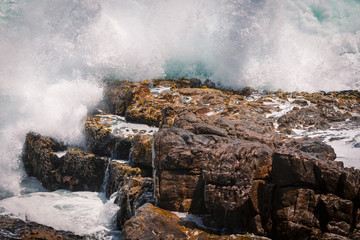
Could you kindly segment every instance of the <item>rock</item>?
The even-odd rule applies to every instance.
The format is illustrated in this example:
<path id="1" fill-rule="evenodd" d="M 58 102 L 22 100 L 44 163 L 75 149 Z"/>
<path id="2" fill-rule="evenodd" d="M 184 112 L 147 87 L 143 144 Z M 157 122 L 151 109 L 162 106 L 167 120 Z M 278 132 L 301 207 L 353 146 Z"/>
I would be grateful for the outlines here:
<path id="1" fill-rule="evenodd" d="M 353 205 L 352 201 L 339 198 L 338 196 L 332 194 L 320 195 L 320 203 L 323 207 L 324 219 L 326 216 L 326 220 L 322 224 L 324 225 L 321 227 L 325 228 L 326 232 L 334 233 L 339 235 L 346 236 L 349 234 L 351 226 L 353 219 Z"/>
<path id="2" fill-rule="evenodd" d="M 207 138 L 196 135 L 182 129 L 174 128 L 170 128 L 159 132 L 155 135 L 155 147 L 156 189 L 155 193 L 161 207 L 171 210 L 178 211 L 182 208 L 182 211 L 187 211 L 191 209 L 202 209 L 203 205 L 203 186 L 201 169 L 206 158 L 206 153 L 203 148 L 210 142 Z"/>
<path id="3" fill-rule="evenodd" d="M 186 234 L 182 231 L 181 226 L 177 223 L 180 219 L 174 214 L 165 210 L 156 207 L 149 203 L 142 206 L 142 207 L 137 210 L 136 216 L 127 221 L 124 226 L 122 232 L 122 239 L 162 239 L 186 239 Z"/>
<path id="4" fill-rule="evenodd" d="M 321 235 L 320 239 L 323 240 L 347 240 L 350 238 L 339 235 L 331 233 L 325 233 Z"/>
<path id="5" fill-rule="evenodd" d="M 296 99 L 291 103 L 299 105 L 302 107 L 308 106 L 309 105 L 307 101 L 308 100 L 302 99 Z"/>
<path id="6" fill-rule="evenodd" d="M 294 109 L 286 114 L 282 116 L 278 119 L 278 124 L 283 125 L 288 127 L 286 128 L 308 127 L 312 126 L 316 129 L 320 129 L 322 130 L 327 129 L 330 127 L 329 123 L 345 121 L 347 119 L 351 117 L 351 115 L 347 113 L 343 113 L 336 110 L 335 106 L 331 105 L 330 106 L 326 105 L 319 106 L 311 106 L 298 109 Z"/>
<path id="7" fill-rule="evenodd" d="M 85 131 L 86 135 L 87 147 L 94 153 L 102 156 L 106 156 L 115 158 L 120 159 L 128 159 L 129 157 L 131 146 L 131 139 L 113 135 L 111 132 L 110 128 L 105 125 L 100 123 L 100 117 L 89 117 L 85 123 Z"/>
<path id="8" fill-rule="evenodd" d="M 281 152 L 275 153 L 273 157 L 272 174 L 272 178 L 274 183 L 282 187 L 289 186 L 306 186 L 313 189 L 319 189 L 323 191 L 333 193 L 350 200 L 353 200 L 358 192 L 358 188 L 359 184 L 357 179 L 359 179 L 357 171 L 353 171 L 349 169 L 344 168 L 341 162 L 329 161 L 323 161 L 309 156 L 300 152 L 292 152 L 287 150 Z"/>
<path id="9" fill-rule="evenodd" d="M 104 96 L 104 100 L 108 107 L 109 112 L 116 115 L 125 116 L 125 112 L 126 110 L 130 105 L 132 101 L 134 96 L 134 92 L 133 91 L 137 85 L 138 84 L 127 81 L 114 81 L 116 82 L 109 83 L 105 89 Z"/>
<path id="10" fill-rule="evenodd" d="M 305 155 L 300 152 L 299 153 L 288 151 L 284 151 L 281 153 L 274 153 L 273 159 L 272 170 L 272 176 L 273 182 L 277 185 L 282 187 L 297 186 L 306 186 L 313 187 L 319 185 L 318 180 L 315 175 L 315 163 L 313 159 Z"/>
<path id="11" fill-rule="evenodd" d="M 255 90 L 253 88 L 249 87 L 247 87 L 243 88 L 240 92 L 240 94 L 246 97 L 252 96 L 251 95 Z"/>
<path id="12" fill-rule="evenodd" d="M 274 238 L 277 239 L 289 239 L 293 240 L 308 239 L 318 239 L 318 235 L 319 237 L 321 235 L 321 231 L 317 229 L 313 228 L 310 228 L 295 222 L 288 221 L 284 221 L 282 222 L 276 226 L 275 234 L 276 232 L 276 234 Z"/>
<path id="13" fill-rule="evenodd" d="M 124 184 L 122 188 L 119 189 L 115 203 L 120 206 L 120 210 L 117 213 L 117 218 L 116 222 L 119 229 L 122 229 L 126 221 L 135 215 L 136 210 L 145 204 L 150 203 L 154 204 L 155 202 L 154 196 L 153 181 L 151 178 L 134 177 L 129 180 L 127 184 Z"/>
<path id="14" fill-rule="evenodd" d="M 93 154 L 77 149 L 72 148 L 60 159 L 62 162 L 58 169 L 55 169 L 51 172 L 55 173 L 57 181 L 53 186 L 49 188 L 50 190 L 63 189 L 68 189 L 72 191 L 99 191 L 102 185 L 108 160 L 107 158 L 96 156 Z M 46 188 L 47 182 L 46 184 L 42 183 Z"/>
<path id="15" fill-rule="evenodd" d="M 141 176 L 141 171 L 139 168 L 131 166 L 129 164 L 116 161 L 112 161 L 109 166 L 109 176 L 106 188 L 106 196 L 109 197 L 115 192 L 120 190 L 123 186 L 127 186 L 129 181 L 133 178 L 140 176 Z"/>
<path id="16" fill-rule="evenodd" d="M 153 143 L 154 139 L 153 136 L 147 135 L 141 135 L 139 134 L 134 136 L 132 143 L 132 158 L 131 160 L 133 164 L 140 166 L 145 168 L 152 169 L 152 151 Z"/>
<path id="17" fill-rule="evenodd" d="M 216 240 L 219 239 L 224 240 L 237 239 L 248 240 L 267 239 L 265 238 L 249 234 L 243 234 L 221 235 L 212 234 L 199 229 L 186 227 L 188 224 L 182 220 L 173 213 L 156 207 L 149 203 L 147 203 L 138 209 L 135 216 L 133 217 L 125 223 L 122 233 L 122 239 L 212 239 Z"/>
<path id="18" fill-rule="evenodd" d="M 190 79 L 190 87 L 193 88 L 200 88 L 202 87 L 202 83 L 200 79 L 199 79 L 194 78 Z"/>
<path id="19" fill-rule="evenodd" d="M 275 200 L 276 206 L 275 218 L 276 234 L 277 238 L 302 239 L 308 239 L 316 236 L 321 233 L 320 228 L 319 213 L 317 213 L 317 208 L 319 200 L 319 196 L 311 189 L 289 187 L 280 189 L 278 194 L 275 195 L 279 198 Z"/>
<path id="20" fill-rule="evenodd" d="M 204 86 L 206 86 L 208 88 L 216 88 L 216 84 L 209 79 L 206 79 L 204 82 Z"/>
<path id="21" fill-rule="evenodd" d="M 50 190 L 67 189 L 74 191 L 99 191 L 103 181 L 108 159 L 107 158 L 99 157 L 81 150 L 72 148 L 63 156 L 59 158 L 55 152 L 66 149 L 65 145 L 62 144 L 53 139 L 41 136 L 32 132 L 27 134 L 22 157 L 25 169 L 28 175 L 36 177 L 41 181 L 44 187 Z"/>
<path id="22" fill-rule="evenodd" d="M 27 221 L 26 222 L 19 219 L 7 217 L 8 216 L 0 216 L 0 239 L 21 239 L 28 240 L 32 239 L 45 240 L 56 240 L 61 239 L 65 240 L 76 239 L 89 239 L 86 237 L 79 236 L 69 232 L 56 230 L 50 227 L 39 224 L 33 222 Z"/>
<path id="23" fill-rule="evenodd" d="M 218 225 L 233 228 L 241 226 L 254 232 L 251 228 L 249 224 L 252 220 L 254 216 L 258 214 L 252 204 L 251 198 L 252 184 L 254 179 L 267 179 L 271 170 L 272 156 L 272 150 L 266 145 L 258 143 L 245 141 L 240 141 L 232 143 L 212 145 L 212 149 L 208 154 L 208 160 L 204 163 L 203 172 L 203 177 L 205 181 L 205 200 L 206 212 L 211 213 Z"/>
<path id="24" fill-rule="evenodd" d="M 219 227 L 244 228 L 258 234 L 278 238 L 328 238 L 332 236 L 356 236 L 356 224 L 359 194 L 359 172 L 353 169 L 344 168 L 341 162 L 333 161 L 336 157 L 334 149 L 317 139 L 292 139 L 274 131 L 274 119 L 265 116 L 273 111 L 272 102 L 284 102 L 295 99 L 292 103 L 297 105 L 291 111 L 278 119 L 279 131 L 288 134 L 293 134 L 293 128 L 328 129 L 332 123 L 346 120 L 357 121 L 345 111 L 359 113 L 358 94 L 350 92 L 338 93 L 303 93 L 269 92 L 252 101 L 246 101 L 244 96 L 249 96 L 254 90 L 246 87 L 243 91 L 223 91 L 207 88 L 201 89 L 202 85 L 200 80 L 179 79 L 175 81 L 171 80 L 155 80 L 154 85 L 171 87 L 171 92 L 165 92 L 155 97 L 147 91 L 146 82 L 137 84 L 132 90 L 133 98 L 125 114 L 128 119 L 158 125 L 162 128 L 154 139 L 155 158 L 154 162 L 155 196 L 159 206 L 170 210 L 209 213 L 212 219 Z M 150 138 L 138 136 L 134 143 L 133 162 L 143 168 L 150 168 Z M 351 203 L 353 207 L 352 220 L 342 220 L 337 216 L 326 220 L 333 205 L 325 203 L 324 196 L 333 196 L 340 203 Z"/>

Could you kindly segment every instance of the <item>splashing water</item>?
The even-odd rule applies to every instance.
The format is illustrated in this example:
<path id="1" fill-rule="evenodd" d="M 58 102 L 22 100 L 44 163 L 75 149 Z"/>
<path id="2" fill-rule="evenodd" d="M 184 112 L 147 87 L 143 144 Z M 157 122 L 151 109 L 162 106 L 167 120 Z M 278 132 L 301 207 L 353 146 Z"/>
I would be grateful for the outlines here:
<path id="1" fill-rule="evenodd" d="M 26 132 L 31 130 L 60 139 L 70 144 L 83 144 L 83 121 L 89 108 L 95 106 L 102 96 L 101 78 L 128 79 L 134 81 L 162 77 L 170 78 L 187 77 L 208 78 L 234 88 L 248 86 L 260 89 L 298 91 L 360 89 L 360 2 L 356 0 L 305 0 L 301 1 L 287 0 L 202 0 L 166 1 L 124 0 L 120 2 L 113 0 L 50 0 L 2 0 L 0 6 L 0 198 L 19 195 L 23 189 L 20 183 L 25 176 L 19 159 Z"/>

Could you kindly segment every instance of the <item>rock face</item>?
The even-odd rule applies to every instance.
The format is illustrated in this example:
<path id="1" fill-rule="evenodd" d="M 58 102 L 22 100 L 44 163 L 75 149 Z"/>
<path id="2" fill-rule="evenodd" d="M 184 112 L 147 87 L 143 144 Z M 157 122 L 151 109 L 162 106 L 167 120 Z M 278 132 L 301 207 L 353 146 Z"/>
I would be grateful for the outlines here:
<path id="1" fill-rule="evenodd" d="M 160 127 L 160 131 L 153 136 L 141 131 L 116 126 L 112 131 L 109 119 L 116 119 L 115 115 L 104 117 L 99 115 L 91 117 L 85 123 L 88 149 L 95 154 L 127 160 L 132 147 L 131 163 L 110 162 L 109 177 L 106 191 L 107 197 L 117 191 L 116 203 L 121 207 L 117 215 L 117 226 L 123 230 L 123 239 L 261 239 L 252 235 L 215 235 L 208 229 L 227 229 L 233 233 L 240 229 L 275 239 L 360 239 L 360 170 L 345 168 L 341 162 L 335 161 L 336 155 L 333 148 L 316 138 L 290 138 L 287 134 L 291 135 L 298 129 L 309 131 L 329 128 L 334 123 L 345 121 L 359 123 L 360 105 L 360 95 L 358 91 L 349 91 L 329 93 L 286 93 L 280 92 L 259 94 L 253 89 L 245 87 L 242 91 L 218 90 L 213 82 L 195 79 L 157 80 L 133 83 L 125 81 L 109 83 L 104 96 L 105 113 L 120 115 L 124 122 L 136 122 Z M 72 190 L 100 190 L 108 160 L 80 150 L 71 149 L 61 158 L 55 152 L 66 150 L 66 146 L 52 139 L 29 132 L 26 140 L 23 157 L 25 169 L 32 176 L 36 176 L 48 189 L 66 188 Z M 166 210 L 204 214 L 210 219 L 201 230 Z M 166 87 L 166 91 L 157 90 L 156 95 L 149 87 L 151 83 L 155 87 Z M 132 134 L 115 133 L 120 128 Z M 287 104 L 292 107 L 284 110 L 280 104 Z"/>
<path id="2" fill-rule="evenodd" d="M 357 220 L 356 213 L 358 206 L 360 171 L 343 167 L 342 162 L 334 162 L 335 156 L 333 149 L 323 143 L 306 139 L 293 140 L 281 135 L 272 133 L 272 127 L 267 127 L 266 122 L 253 119 L 251 124 L 242 121 L 213 116 L 209 118 L 188 113 L 178 116 L 175 120 L 175 125 L 182 128 L 165 128 L 155 135 L 155 155 L 156 195 L 159 206 L 165 209 L 210 214 L 218 227 L 244 228 L 256 234 L 279 239 L 292 239 L 325 238 L 332 236 L 352 237 L 357 231 L 354 224 Z"/>
<path id="3" fill-rule="evenodd" d="M 143 168 L 152 169 L 152 151 L 153 143 L 154 139 L 153 136 L 147 135 L 141 135 L 139 134 L 134 136 L 133 141 L 132 150 L 132 157 L 131 162 L 136 165 L 140 166 Z"/>
<path id="4" fill-rule="evenodd" d="M 154 192 L 153 187 L 153 182 L 151 178 L 134 177 L 129 182 L 119 189 L 117 197 L 114 202 L 119 205 L 120 209 L 117 214 L 117 226 L 122 229 L 126 221 L 135 215 L 136 210 L 142 206 L 147 203 L 155 203 L 153 192 Z"/>
<path id="5" fill-rule="evenodd" d="M 85 129 L 87 144 L 88 148 L 95 154 L 103 156 L 111 157 L 119 159 L 128 159 L 130 154 L 131 146 L 131 139 L 111 134 L 111 130 L 106 126 L 100 123 L 100 119 L 97 117 L 93 118 L 88 118 L 85 124 Z"/>
<path id="6" fill-rule="evenodd" d="M 112 161 L 109 166 L 109 177 L 106 188 L 106 196 L 109 197 L 115 192 L 120 190 L 123 186 L 127 186 L 129 181 L 133 178 L 140 176 L 141 176 L 141 171 L 139 168 L 130 166 L 129 164 L 115 161 Z"/>
<path id="7" fill-rule="evenodd" d="M 61 240 L 84 239 L 88 239 L 88 238 L 76 235 L 69 232 L 61 231 L 54 230 L 53 228 L 42 225 L 32 222 L 26 222 L 19 219 L 16 219 L 3 216 L 0 216 L 0 239 L 21 239 L 28 240 L 32 239 L 45 240 L 56 240 L 63 239 Z"/>
<path id="8" fill-rule="evenodd" d="M 232 239 L 247 240 L 266 239 L 249 234 L 218 235 L 209 233 L 198 229 L 193 229 L 186 227 L 187 223 L 183 221 L 173 213 L 154 206 L 149 203 L 147 203 L 137 210 L 136 215 L 128 221 L 126 222 L 122 232 L 122 239 L 217 239 L 228 240 Z"/>
<path id="9" fill-rule="evenodd" d="M 66 149 L 65 145 L 56 141 L 56 140 L 38 135 L 34 133 L 27 134 L 22 157 L 25 169 L 29 176 L 37 177 L 42 183 L 44 187 L 50 190 L 67 189 L 74 191 L 82 190 L 95 191 L 99 191 L 103 181 L 108 159 L 103 157 L 99 157 L 81 150 L 77 150 L 72 148 L 62 157 L 58 157 L 55 152 L 62 151 Z"/>
<path id="10" fill-rule="evenodd" d="M 156 95 L 151 94 L 148 81 L 138 83 L 118 82 L 109 85 L 110 96 L 107 100 L 113 112 L 125 116 L 127 120 L 160 126 L 161 130 L 153 138 L 149 136 L 134 136 L 132 144 L 133 148 L 132 163 L 148 171 L 154 166 L 156 204 L 165 209 L 209 214 L 217 228 L 225 227 L 233 229 L 242 228 L 257 234 L 277 238 L 314 238 L 325 239 L 358 236 L 359 187 L 360 175 L 358 170 L 344 168 L 341 163 L 332 161 L 336 158 L 334 150 L 317 139 L 292 139 L 275 131 L 274 122 L 278 124 L 277 130 L 286 134 L 292 133 L 294 128 L 319 129 L 328 129 L 332 123 L 352 118 L 349 112 L 360 113 L 358 92 L 354 91 L 331 93 L 291 93 L 275 92 L 253 97 L 254 89 L 246 88 L 241 91 L 221 91 L 211 88 L 215 86 L 210 80 L 203 84 L 198 80 L 180 79 L 176 81 L 152 80 L 153 87 L 164 86 L 171 89 Z M 293 108 L 279 118 L 267 117 L 273 115 L 275 103 L 284 103 L 291 100 Z M 121 214 L 125 220 L 133 214 Z M 154 162 L 152 153 L 156 153 Z M 334 209 L 340 210 L 334 214 Z"/>

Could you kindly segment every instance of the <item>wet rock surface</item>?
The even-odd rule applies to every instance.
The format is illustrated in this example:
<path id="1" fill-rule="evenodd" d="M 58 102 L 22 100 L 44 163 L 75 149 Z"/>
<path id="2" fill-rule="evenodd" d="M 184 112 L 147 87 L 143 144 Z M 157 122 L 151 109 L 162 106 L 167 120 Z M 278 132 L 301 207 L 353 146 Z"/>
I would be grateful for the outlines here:
<path id="1" fill-rule="evenodd" d="M 2 216 L 0 216 L 0 239 L 21 239 L 28 240 L 32 239 L 45 240 L 61 240 L 84 239 L 91 239 L 86 237 L 78 236 L 69 232 L 62 231 L 58 231 L 50 227 L 39 224 L 33 222 L 27 221 L 26 222 L 19 219 Z"/>
<path id="2" fill-rule="evenodd" d="M 123 187 L 119 189 L 115 203 L 119 205 L 120 209 L 117 214 L 117 226 L 122 229 L 126 221 L 135 215 L 137 209 L 144 205 L 144 204 L 149 203 L 155 204 L 155 200 L 153 195 L 154 191 L 153 186 L 153 182 L 151 178 L 136 177 L 131 179 L 128 183 L 123 185 Z"/>
<path id="3" fill-rule="evenodd" d="M 264 238 L 248 234 L 217 235 L 198 229 L 192 229 L 188 224 L 173 213 L 154 206 L 149 203 L 147 203 L 137 210 L 136 215 L 126 222 L 122 234 L 122 239 L 221 239 L 225 240 L 229 239 L 241 239 L 245 240 L 266 239 Z"/>
<path id="4" fill-rule="evenodd" d="M 212 229 L 228 229 L 232 234 L 241 231 L 277 239 L 360 239 L 360 170 L 344 167 L 343 163 L 335 160 L 337 156 L 333 148 L 324 142 L 322 138 L 299 137 L 298 131 L 309 132 L 330 129 L 337 123 L 358 124 L 360 93 L 356 91 L 305 93 L 270 92 L 259 94 L 255 89 L 245 88 L 241 91 L 217 90 L 215 84 L 209 81 L 205 82 L 196 79 L 158 80 L 133 83 L 125 81 L 110 82 L 105 92 L 102 115 L 90 116 L 85 124 L 88 149 L 94 153 L 104 156 L 132 160 L 127 163 L 111 162 L 109 169 L 109 178 L 106 191 L 107 197 L 117 191 L 116 202 L 120 207 L 117 217 L 117 226 L 123 229 L 123 239 L 230 239 L 258 239 L 253 235 L 217 235 L 198 226 L 191 228 L 177 217 L 166 210 L 206 215 L 210 220 L 203 224 Z M 38 177 L 50 190 L 62 187 L 74 190 L 89 189 L 90 185 L 99 187 L 100 175 L 105 173 L 106 160 L 79 150 L 72 149 L 61 158 L 52 152 L 65 150 L 66 146 L 52 139 L 29 133 L 24 150 L 24 165 L 30 175 Z M 160 127 L 160 129 L 141 130 L 133 126 L 129 129 L 115 129 L 114 121 L 134 122 Z M 82 179 L 86 173 L 81 170 L 69 171 L 81 168 L 87 169 L 85 183 Z M 356 147 L 356 135 L 353 140 Z"/>
<path id="5" fill-rule="evenodd" d="M 82 191 L 86 190 L 93 191 L 99 191 L 102 185 L 108 160 L 104 157 L 100 157 L 82 150 L 71 148 L 60 158 L 55 152 L 66 150 L 66 146 L 51 138 L 46 137 L 33 133 L 27 134 L 22 157 L 25 169 L 28 175 L 38 178 L 42 183 L 44 187 L 50 190 L 67 189 L 74 191 Z"/>
<path id="6" fill-rule="evenodd" d="M 101 124 L 99 117 L 95 117 L 91 118 L 89 117 L 85 123 L 85 129 L 87 144 L 89 150 L 96 154 L 103 156 L 112 157 L 119 159 L 128 159 L 131 147 L 131 140 L 123 136 L 116 136 L 112 134 L 111 130 L 108 125 Z"/>
<path id="7" fill-rule="evenodd" d="M 109 197 L 115 192 L 119 191 L 123 186 L 127 185 L 129 181 L 133 178 L 140 176 L 141 176 L 141 169 L 130 165 L 127 163 L 112 161 L 109 165 L 109 178 L 107 182 L 106 191 L 106 196 Z"/>

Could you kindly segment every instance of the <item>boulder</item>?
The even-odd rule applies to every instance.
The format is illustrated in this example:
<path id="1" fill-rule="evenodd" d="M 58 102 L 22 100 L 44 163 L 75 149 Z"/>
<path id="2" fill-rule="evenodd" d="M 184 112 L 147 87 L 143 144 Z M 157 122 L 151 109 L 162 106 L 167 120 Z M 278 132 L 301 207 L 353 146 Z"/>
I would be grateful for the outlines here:
<path id="1" fill-rule="evenodd" d="M 111 131 L 109 127 L 101 123 L 99 117 L 89 117 L 85 122 L 85 132 L 86 136 L 87 146 L 89 150 L 96 154 L 103 156 L 111 157 L 119 159 L 128 159 L 130 154 L 131 146 L 131 139 L 120 136 L 115 136 Z"/>
<path id="2" fill-rule="evenodd" d="M 109 165 L 109 169 L 108 170 L 109 174 L 107 183 L 106 188 L 106 196 L 109 197 L 115 192 L 119 191 L 122 187 L 126 185 L 127 186 L 129 181 L 133 178 L 140 176 L 141 176 L 141 171 L 139 168 L 131 166 L 129 164 L 116 161 L 112 161 Z"/>
<path id="3" fill-rule="evenodd" d="M 99 191 L 102 185 L 108 160 L 107 158 L 95 156 L 95 155 L 82 150 L 72 148 L 68 150 L 66 154 L 60 157 L 55 153 L 66 149 L 65 145 L 51 138 L 41 136 L 31 132 L 27 134 L 22 156 L 25 169 L 28 175 L 38 178 L 45 188 L 50 190 L 67 189 L 74 191 Z"/>
<path id="4" fill-rule="evenodd" d="M 56 230 L 50 227 L 33 222 L 29 221 L 25 221 L 18 219 L 5 216 L 0 216 L 0 239 L 20 239 L 29 240 L 33 239 L 44 240 L 54 240 L 61 239 L 65 240 L 80 239 L 88 239 L 88 238 L 81 236 L 76 235 L 70 232 Z"/>
<path id="5" fill-rule="evenodd" d="M 139 134 L 134 136 L 132 143 L 132 157 L 131 162 L 136 165 L 140 166 L 144 168 L 152 169 L 152 151 L 153 143 L 154 139 L 153 136 L 147 135 L 141 135 Z"/>
<path id="6" fill-rule="evenodd" d="M 271 169 L 272 159 L 272 150 L 266 145 L 255 142 L 243 141 L 218 144 L 213 145 L 211 150 L 208 154 L 208 158 L 203 167 L 203 176 L 205 183 L 205 191 L 204 191 L 206 211 L 214 217 L 215 222 L 222 226 L 233 228 L 242 227 L 250 230 L 258 234 L 258 230 L 252 229 L 254 223 L 252 222 L 254 218 L 258 213 L 252 203 L 251 197 L 252 193 L 254 180 L 267 180 Z"/>
<path id="7" fill-rule="evenodd" d="M 287 128 L 312 127 L 315 129 L 320 129 L 322 130 L 327 129 L 330 127 L 329 123 L 344 121 L 352 116 L 348 113 L 339 111 L 338 112 L 336 106 L 327 104 L 324 105 L 310 106 L 302 108 L 295 108 L 291 111 L 284 115 L 279 118 L 278 121 L 279 125 L 286 126 Z"/>
<path id="8" fill-rule="evenodd" d="M 127 221 L 124 226 L 122 232 L 122 239 L 150 239 L 186 239 L 186 234 L 178 223 L 180 219 L 174 214 L 170 212 L 156 207 L 149 203 L 139 208 L 136 213 L 136 216 Z"/>
<path id="9" fill-rule="evenodd" d="M 201 170 L 203 165 L 207 158 L 206 147 L 210 142 L 206 137 L 199 136 L 185 130 L 177 128 L 169 128 L 159 132 L 155 136 L 155 158 L 154 162 L 156 182 L 155 191 L 159 206 L 174 211 L 188 211 L 191 209 L 200 211 L 203 207 L 203 189 L 204 185 L 202 179 L 202 174 Z"/>
<path id="10" fill-rule="evenodd" d="M 188 239 L 199 239 L 228 240 L 232 239 L 239 240 L 254 240 L 267 239 L 251 234 L 241 234 L 221 235 L 213 234 L 195 227 L 193 224 L 189 228 L 189 224 L 181 219 L 173 213 L 154 206 L 148 202 L 136 211 L 136 215 L 129 220 L 125 222 L 122 232 L 122 239 Z"/>
<path id="11" fill-rule="evenodd" d="M 107 106 L 109 113 L 115 114 L 116 115 L 125 116 L 125 112 L 126 110 L 130 105 L 133 99 L 134 95 L 134 88 L 136 88 L 137 84 L 132 82 L 126 81 L 116 81 L 114 82 L 108 82 L 104 93 L 104 101 Z"/>
<path id="12" fill-rule="evenodd" d="M 155 202 L 154 195 L 153 182 L 154 181 L 150 178 L 135 177 L 131 179 L 119 189 L 115 203 L 119 205 L 121 209 L 117 213 L 116 221 L 119 229 L 123 228 L 125 222 L 135 215 L 136 210 L 146 203 L 150 203 L 154 204 Z"/>

